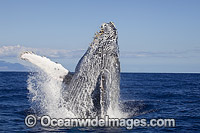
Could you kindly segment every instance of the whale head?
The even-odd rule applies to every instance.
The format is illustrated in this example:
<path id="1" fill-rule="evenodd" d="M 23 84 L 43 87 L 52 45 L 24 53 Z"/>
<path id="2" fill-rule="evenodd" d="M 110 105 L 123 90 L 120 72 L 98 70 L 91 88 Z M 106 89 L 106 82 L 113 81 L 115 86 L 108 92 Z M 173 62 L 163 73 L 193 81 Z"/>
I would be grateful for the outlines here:
<path id="1" fill-rule="evenodd" d="M 71 111 L 75 114 L 80 117 L 95 116 L 100 116 L 102 117 L 108 114 L 109 110 L 114 110 L 118 108 L 120 76 L 120 67 L 119 56 L 118 39 L 117 30 L 113 22 L 103 23 L 100 28 L 100 31 L 95 34 L 94 39 L 86 52 L 80 60 L 75 70 L 75 72 L 63 93 L 63 96 L 70 111 Z"/>

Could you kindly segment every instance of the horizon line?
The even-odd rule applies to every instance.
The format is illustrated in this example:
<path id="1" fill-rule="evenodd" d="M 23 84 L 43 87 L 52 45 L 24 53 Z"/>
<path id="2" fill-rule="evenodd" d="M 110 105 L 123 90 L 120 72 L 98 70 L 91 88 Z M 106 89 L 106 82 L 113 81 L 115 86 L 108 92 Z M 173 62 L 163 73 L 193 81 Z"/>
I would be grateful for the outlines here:
<path id="1" fill-rule="evenodd" d="M 137 74 L 142 73 L 146 73 L 153 74 L 151 73 L 157 74 L 155 73 L 159 74 L 163 73 L 161 74 L 200 74 L 200 72 L 130 72 L 124 71 L 119 73 L 137 73 L 135 74 L 139 73 Z M 27 73 L 34 72 L 38 72 L 36 71 L 25 71 L 21 70 L 23 71 L 17 70 L 18 71 L 12 70 L 8 70 L 4 71 L 0 70 L 0 72 L 22 72 Z M 71 72 L 74 73 L 76 72 Z"/>

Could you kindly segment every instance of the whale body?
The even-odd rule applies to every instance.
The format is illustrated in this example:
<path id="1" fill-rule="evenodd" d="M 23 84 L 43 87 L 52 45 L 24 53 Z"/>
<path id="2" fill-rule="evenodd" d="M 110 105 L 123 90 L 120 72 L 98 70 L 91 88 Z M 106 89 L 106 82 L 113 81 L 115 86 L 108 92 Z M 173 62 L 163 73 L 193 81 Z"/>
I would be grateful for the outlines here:
<path id="1" fill-rule="evenodd" d="M 62 92 L 62 96 L 65 101 L 66 108 L 78 116 L 78 117 L 85 118 L 89 116 L 92 117 L 98 116 L 103 117 L 109 113 L 107 112 L 119 109 L 119 102 L 120 80 L 120 67 L 119 54 L 118 39 L 117 30 L 113 22 L 101 24 L 100 31 L 95 34 L 93 42 L 91 43 L 86 52 L 79 61 L 74 73 L 70 72 L 60 64 L 53 62 L 46 57 L 42 57 L 31 52 L 25 52 L 20 55 L 21 59 L 26 60 L 34 64 L 40 68 L 49 75 L 58 80 L 62 81 L 66 85 Z M 51 72 L 47 71 L 51 68 Z"/>

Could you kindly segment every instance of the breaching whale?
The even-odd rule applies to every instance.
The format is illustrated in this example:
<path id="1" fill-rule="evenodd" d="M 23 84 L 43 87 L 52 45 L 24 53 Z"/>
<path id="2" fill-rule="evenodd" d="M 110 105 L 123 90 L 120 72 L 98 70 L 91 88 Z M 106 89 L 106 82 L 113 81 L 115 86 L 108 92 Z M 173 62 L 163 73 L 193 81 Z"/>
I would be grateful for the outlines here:
<path id="1" fill-rule="evenodd" d="M 89 116 L 92 117 L 98 116 L 103 117 L 108 114 L 108 113 L 119 109 L 119 102 L 120 80 L 120 63 L 119 58 L 118 37 L 117 30 L 113 22 L 101 24 L 100 31 L 95 34 L 93 41 L 86 52 L 79 61 L 74 73 L 70 72 L 60 64 L 56 63 L 45 57 L 42 57 L 31 52 L 23 52 L 20 57 L 24 60 L 26 60 L 34 64 L 56 80 L 62 81 L 65 85 L 65 87 L 62 91 L 62 96 L 66 103 L 66 108 L 73 113 L 78 117 L 85 118 Z"/>

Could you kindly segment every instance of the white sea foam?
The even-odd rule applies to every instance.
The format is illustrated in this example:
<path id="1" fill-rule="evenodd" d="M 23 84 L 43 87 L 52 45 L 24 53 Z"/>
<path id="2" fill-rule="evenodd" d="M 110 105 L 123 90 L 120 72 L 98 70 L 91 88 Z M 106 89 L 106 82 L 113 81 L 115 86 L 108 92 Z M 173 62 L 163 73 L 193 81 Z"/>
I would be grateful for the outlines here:
<path id="1" fill-rule="evenodd" d="M 75 117 L 75 115 L 68 110 L 67 109 L 64 101 L 62 97 L 62 90 L 63 86 L 62 82 L 51 77 L 47 75 L 39 70 L 36 71 L 38 72 L 30 74 L 28 79 L 28 83 L 29 97 L 31 102 L 32 108 L 33 108 L 35 112 L 39 113 L 39 115 L 48 115 L 52 117 L 53 118 L 68 118 Z"/>
<path id="2" fill-rule="evenodd" d="M 53 118 L 74 118 L 79 115 L 76 114 L 74 114 L 69 110 L 67 110 L 67 105 L 64 100 L 62 96 L 63 87 L 64 87 L 63 83 L 60 81 L 55 79 L 38 69 L 37 68 L 37 72 L 33 73 L 30 74 L 28 78 L 28 84 L 29 96 L 31 103 L 32 109 L 39 115 L 48 115 Z M 118 108 L 114 110 L 112 109 L 108 109 L 108 112 L 107 112 L 110 118 L 122 118 L 127 117 L 127 114 L 123 113 L 120 108 Z"/>

